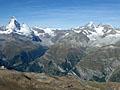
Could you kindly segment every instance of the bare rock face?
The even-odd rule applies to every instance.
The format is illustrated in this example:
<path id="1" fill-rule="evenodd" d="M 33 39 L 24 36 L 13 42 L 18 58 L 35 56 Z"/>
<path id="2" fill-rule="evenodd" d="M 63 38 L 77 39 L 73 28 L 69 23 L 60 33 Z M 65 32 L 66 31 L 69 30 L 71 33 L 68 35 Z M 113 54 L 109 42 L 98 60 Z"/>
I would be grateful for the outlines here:
<path id="1" fill-rule="evenodd" d="M 42 46 L 40 42 L 37 43 L 33 41 L 32 42 L 30 38 L 26 37 L 16 34 L 12 34 L 6 35 L 2 34 L 1 36 L 0 34 L 0 66 L 4 66 L 10 69 L 15 69 L 21 71 L 26 71 L 25 69 L 27 65 L 28 64 L 35 59 L 43 55 L 47 49 L 47 47 L 46 46 Z"/>
<path id="2" fill-rule="evenodd" d="M 110 45 L 102 47 L 98 48 L 95 48 L 91 50 L 90 51 L 90 47 L 89 49 L 85 56 L 82 59 L 76 66 L 79 73 L 79 76 L 84 79 L 90 80 L 94 80 L 98 81 L 103 82 L 109 81 L 111 76 L 118 71 L 117 69 L 120 65 L 120 61 L 119 57 L 120 57 L 119 51 L 120 53 L 120 49 L 119 45 Z M 116 74 L 118 76 L 114 76 L 114 80 L 115 82 L 119 82 L 119 76 L 118 78 L 119 73 L 118 75 Z"/>

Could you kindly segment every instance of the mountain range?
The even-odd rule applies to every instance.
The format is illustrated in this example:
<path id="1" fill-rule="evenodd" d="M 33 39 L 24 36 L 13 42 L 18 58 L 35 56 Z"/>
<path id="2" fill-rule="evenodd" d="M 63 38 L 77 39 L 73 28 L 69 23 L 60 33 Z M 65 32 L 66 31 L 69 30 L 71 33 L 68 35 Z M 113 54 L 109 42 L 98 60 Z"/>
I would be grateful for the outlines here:
<path id="1" fill-rule="evenodd" d="M 51 28 L 31 27 L 24 23 L 20 24 L 15 17 L 12 17 L 9 22 L 6 26 L 1 26 L 0 29 L 0 66 L 4 66 L 6 68 L 11 70 L 15 70 L 25 72 L 30 72 L 45 73 L 51 76 L 61 76 L 72 75 L 76 77 L 81 80 L 95 81 L 100 82 L 109 82 L 107 81 L 116 82 L 120 82 L 120 71 L 119 66 L 120 68 L 120 29 L 106 24 L 96 24 L 92 22 L 91 22 L 83 26 L 78 27 L 65 30 L 62 30 Z"/>

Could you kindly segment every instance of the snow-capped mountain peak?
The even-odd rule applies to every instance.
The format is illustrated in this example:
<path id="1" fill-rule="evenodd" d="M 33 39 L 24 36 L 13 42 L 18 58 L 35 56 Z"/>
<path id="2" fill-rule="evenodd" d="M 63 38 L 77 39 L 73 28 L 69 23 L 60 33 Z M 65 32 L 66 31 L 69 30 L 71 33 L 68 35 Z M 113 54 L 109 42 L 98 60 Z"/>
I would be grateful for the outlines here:
<path id="1" fill-rule="evenodd" d="M 14 16 L 12 17 L 11 17 L 10 21 L 6 27 L 6 29 L 2 31 L 0 31 L 0 34 L 8 34 L 15 33 L 13 34 L 23 35 L 31 38 L 31 37 L 35 36 L 33 37 L 37 36 L 36 37 L 38 36 L 34 34 L 34 30 L 33 32 L 32 30 L 28 25 L 24 23 L 21 25 L 20 24 Z"/>
<path id="2" fill-rule="evenodd" d="M 118 30 L 117 30 L 110 25 L 104 24 L 95 24 L 92 22 L 89 23 L 84 26 L 77 28 L 76 28 L 72 30 L 76 33 L 82 33 L 88 37 L 91 41 L 96 41 L 94 40 L 102 39 L 107 37 L 111 37 L 112 34 L 112 37 L 118 37 L 119 36 L 120 38 L 120 33 L 119 35 L 120 31 Z"/>
<path id="3" fill-rule="evenodd" d="M 6 26 L 6 30 L 11 31 L 11 32 L 14 31 L 20 30 L 20 25 L 16 18 L 14 16 L 12 17 L 11 18 L 8 25 Z"/>
<path id="4" fill-rule="evenodd" d="M 91 28 L 95 28 L 96 27 L 93 21 L 90 21 L 89 23 L 85 25 L 86 27 Z"/>
<path id="5" fill-rule="evenodd" d="M 32 35 L 33 32 L 32 31 L 28 25 L 24 23 L 23 23 L 19 32 L 20 34 L 25 35 L 27 36 Z"/>

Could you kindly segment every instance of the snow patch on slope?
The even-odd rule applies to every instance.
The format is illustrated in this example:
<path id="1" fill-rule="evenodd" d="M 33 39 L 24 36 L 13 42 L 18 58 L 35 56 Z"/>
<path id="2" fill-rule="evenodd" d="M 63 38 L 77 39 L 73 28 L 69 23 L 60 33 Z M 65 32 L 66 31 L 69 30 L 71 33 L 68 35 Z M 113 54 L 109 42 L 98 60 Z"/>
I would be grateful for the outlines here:
<path id="1" fill-rule="evenodd" d="M 32 35 L 33 32 L 32 31 L 28 25 L 23 23 L 19 32 L 18 31 L 19 34 L 27 36 Z"/>
<path id="2" fill-rule="evenodd" d="M 55 29 L 51 28 L 46 28 L 44 29 L 45 33 L 47 33 L 52 36 L 54 36 L 54 31 L 53 30 Z"/>
<path id="3" fill-rule="evenodd" d="M 105 33 L 103 31 L 104 27 L 100 26 L 96 27 L 95 26 L 95 30 L 98 35 L 103 35 Z"/>

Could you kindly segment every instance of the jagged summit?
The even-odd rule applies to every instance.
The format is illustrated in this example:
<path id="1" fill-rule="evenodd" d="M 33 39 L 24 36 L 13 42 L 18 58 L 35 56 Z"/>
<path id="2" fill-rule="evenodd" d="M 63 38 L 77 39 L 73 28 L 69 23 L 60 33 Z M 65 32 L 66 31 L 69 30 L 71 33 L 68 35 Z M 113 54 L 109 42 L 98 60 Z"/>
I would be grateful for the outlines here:
<path id="1" fill-rule="evenodd" d="M 7 26 L 6 25 L 6 30 L 13 31 L 17 32 L 17 30 L 20 30 L 20 24 L 14 16 L 12 17 L 11 18 Z"/>
<path id="2" fill-rule="evenodd" d="M 0 30 L 0 34 L 5 34 L 18 33 L 16 32 L 20 31 L 21 27 L 20 24 L 14 16 L 13 15 L 10 19 L 9 23 L 6 25 L 5 30 L 1 31 Z"/>
<path id="3" fill-rule="evenodd" d="M 21 25 L 13 15 L 10 19 L 9 23 L 6 25 L 6 29 L 4 31 L 0 31 L 0 34 L 9 34 L 14 33 L 26 36 L 30 36 L 34 34 L 34 33 L 28 25 L 24 23 Z"/>
<path id="4" fill-rule="evenodd" d="M 21 26 L 21 28 L 19 32 L 21 35 L 25 35 L 28 36 L 33 34 L 33 32 L 29 26 L 27 24 L 23 23 Z"/>
<path id="5" fill-rule="evenodd" d="M 102 45 L 105 44 L 112 44 L 118 41 L 120 37 L 120 29 L 117 29 L 112 26 L 108 24 L 96 24 L 93 22 L 91 22 L 87 24 L 81 27 L 80 27 L 73 29 L 72 30 L 76 33 L 81 33 L 87 36 L 90 40 L 90 42 L 91 42 L 97 45 L 97 44 L 101 44 L 99 45 L 100 47 L 102 43 Z"/>
<path id="6" fill-rule="evenodd" d="M 84 26 L 91 28 L 92 28 L 96 27 L 93 21 L 90 21 L 89 23 Z"/>
<path id="7" fill-rule="evenodd" d="M 41 39 L 37 36 L 39 35 L 35 34 L 33 30 L 26 24 L 25 23 L 21 24 L 17 21 L 17 20 L 14 16 L 12 17 L 11 17 L 9 22 L 8 25 L 7 24 L 5 30 L 0 30 L 0 34 L 7 34 L 5 35 L 10 34 L 15 34 L 27 37 L 31 38 L 33 41 L 41 41 Z"/>

